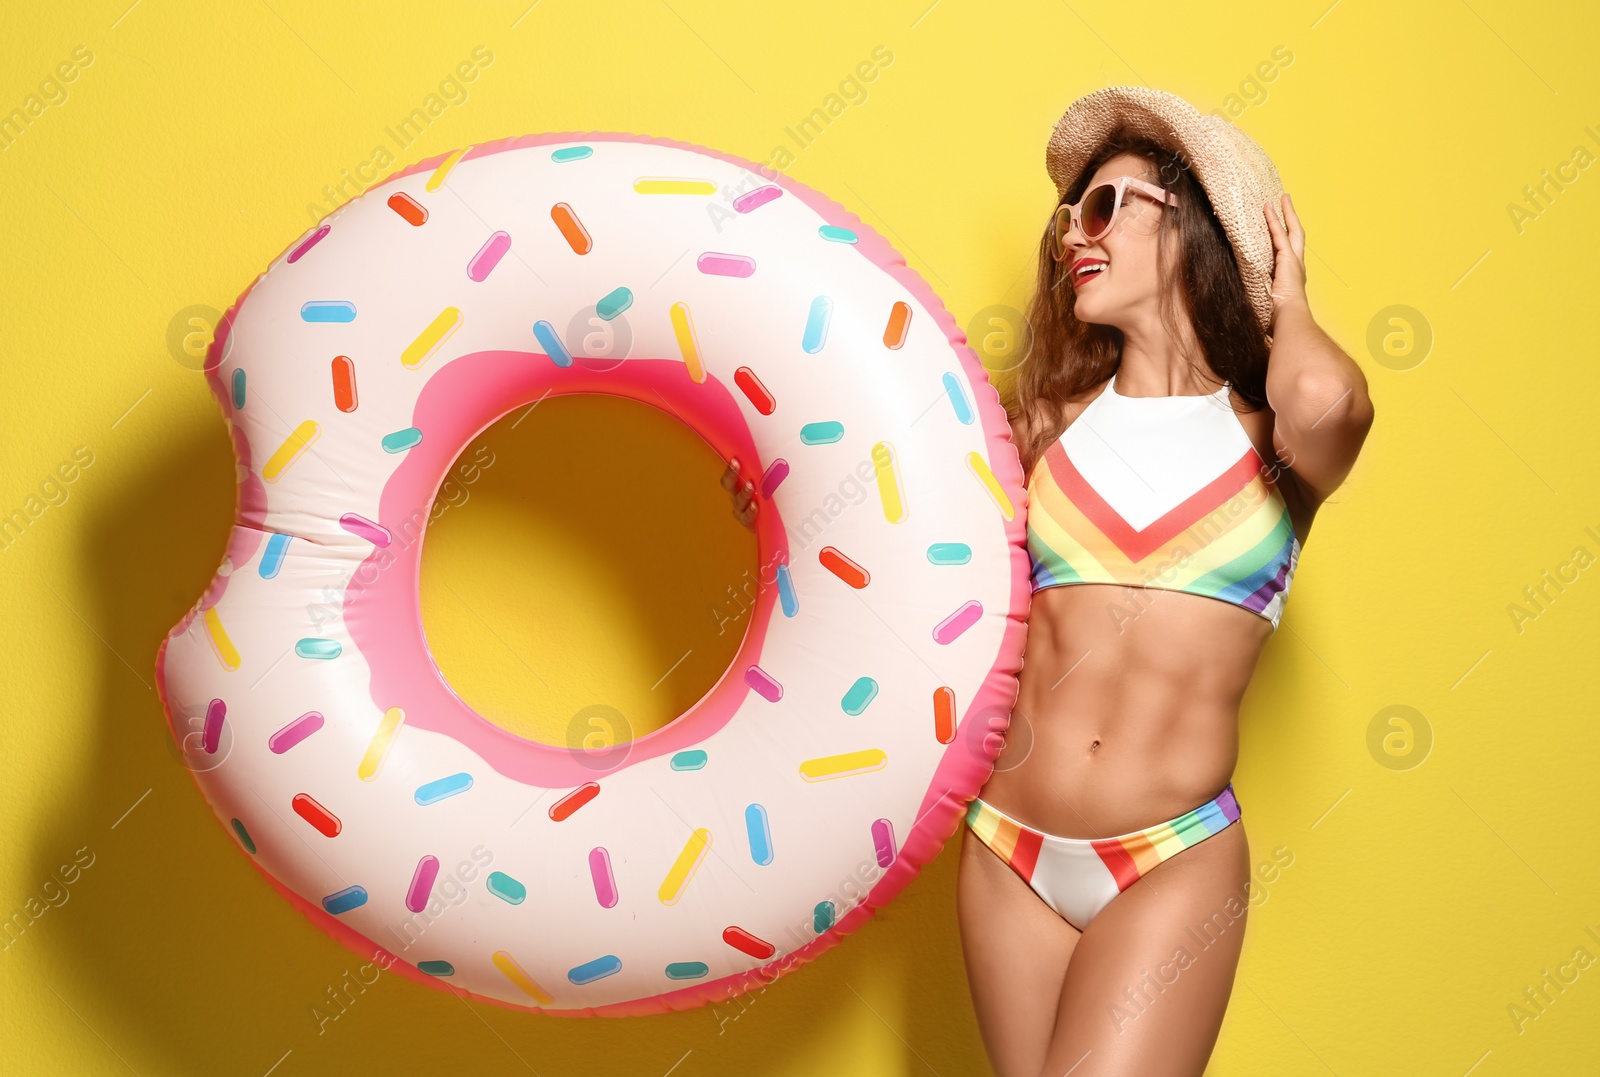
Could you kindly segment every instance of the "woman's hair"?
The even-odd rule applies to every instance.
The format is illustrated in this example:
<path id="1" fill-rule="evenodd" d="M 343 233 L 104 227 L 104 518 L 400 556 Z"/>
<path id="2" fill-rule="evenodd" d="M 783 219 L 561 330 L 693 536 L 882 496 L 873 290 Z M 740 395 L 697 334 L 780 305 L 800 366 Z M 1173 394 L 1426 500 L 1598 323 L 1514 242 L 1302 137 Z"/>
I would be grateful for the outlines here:
<path id="1" fill-rule="evenodd" d="M 1177 195 L 1178 205 L 1164 205 L 1158 231 L 1157 274 L 1161 284 L 1160 318 L 1176 340 L 1183 340 L 1176 323 L 1179 295 L 1192 315 L 1193 332 L 1212 371 L 1229 383 L 1231 395 L 1258 409 L 1267 405 L 1264 386 L 1269 349 L 1247 297 L 1232 247 L 1204 190 L 1181 154 L 1149 138 L 1120 129 L 1112 133 L 1067 189 L 1062 203 L 1077 202 L 1097 168 L 1119 153 L 1132 153 L 1147 159 L 1158 171 L 1157 185 Z M 1074 314 L 1075 292 L 1064 276 L 1069 263 L 1055 263 L 1050 251 L 1051 233 L 1048 226 L 1039 243 L 1035 291 L 1028 313 L 1033 345 L 1012 381 L 1008 417 L 1023 430 L 1018 446 L 1025 475 L 1066 426 L 1061 409 L 1069 398 L 1108 379 L 1119 367 L 1125 335 L 1118 328 L 1080 322 Z M 1177 234 L 1177 265 L 1167 265 L 1168 236 Z"/>

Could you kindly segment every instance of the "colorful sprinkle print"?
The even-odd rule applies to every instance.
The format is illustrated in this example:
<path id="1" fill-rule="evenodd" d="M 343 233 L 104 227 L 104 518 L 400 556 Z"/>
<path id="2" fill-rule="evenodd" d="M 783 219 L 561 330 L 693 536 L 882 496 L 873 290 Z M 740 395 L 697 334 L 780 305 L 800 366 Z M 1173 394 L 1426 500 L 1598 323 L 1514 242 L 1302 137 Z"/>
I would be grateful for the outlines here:
<path id="1" fill-rule="evenodd" d="M 723 995 L 780 956 L 826 946 L 865 917 L 832 865 L 867 864 L 907 880 L 955 808 L 917 816 L 938 772 L 957 805 L 978 792 L 983 762 L 955 749 L 961 721 L 1002 699 L 1019 610 L 1011 568 L 1025 502 L 1010 475 L 1009 438 L 987 376 L 925 284 L 879 234 L 791 179 L 681 144 L 592 133 L 465 146 L 397 171 L 298 236 L 220 324 L 206 370 L 239 454 L 237 519 L 222 573 L 161 650 L 162 701 L 213 766 L 193 775 L 230 836 L 262 870 L 351 931 L 394 951 L 439 987 L 520 1007 L 570 1013 L 643 1012 L 660 996 L 677 1008 Z M 443 683 L 415 618 L 422 526 L 443 481 L 485 425 L 547 395 L 628 396 L 677 418 L 752 479 L 763 511 L 756 533 L 764 568 L 742 602 L 713 612 L 743 642 L 728 673 L 690 709 L 601 768 L 589 752 L 496 730 Z M 906 660 L 924 632 L 943 648 L 927 682 Z M 601 361 L 588 338 L 597 331 L 632 345 Z"/>

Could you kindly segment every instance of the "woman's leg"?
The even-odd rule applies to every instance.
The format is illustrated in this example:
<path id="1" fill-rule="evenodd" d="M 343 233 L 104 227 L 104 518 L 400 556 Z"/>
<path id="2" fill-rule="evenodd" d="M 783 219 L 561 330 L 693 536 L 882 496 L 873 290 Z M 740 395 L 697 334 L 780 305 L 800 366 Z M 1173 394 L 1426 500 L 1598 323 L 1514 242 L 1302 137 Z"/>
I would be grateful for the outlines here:
<path id="1" fill-rule="evenodd" d="M 1203 1073 L 1221 1026 L 1241 951 L 1248 901 L 1249 857 L 1241 820 L 1158 865 L 1111 901 L 1085 928 L 1063 983 L 1054 1030 L 1040 1073 L 1055 1077 L 1108 1077 L 1119 1075 L 1194 1077 Z"/>
<path id="2" fill-rule="evenodd" d="M 1036 1077 L 1043 1063 L 1057 1012 L 1067 967 L 1080 933 L 1048 907 L 1013 869 L 964 826 L 958 878 L 958 918 L 970 990 L 986 1051 L 998 1077 Z"/>

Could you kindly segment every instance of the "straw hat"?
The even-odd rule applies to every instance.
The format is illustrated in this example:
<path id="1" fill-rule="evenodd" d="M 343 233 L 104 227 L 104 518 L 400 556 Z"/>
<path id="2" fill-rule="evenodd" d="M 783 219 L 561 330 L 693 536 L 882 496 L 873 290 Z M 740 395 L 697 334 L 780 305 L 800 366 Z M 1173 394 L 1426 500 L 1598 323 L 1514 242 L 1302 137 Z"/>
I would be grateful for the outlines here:
<path id="1" fill-rule="evenodd" d="M 1263 333 L 1270 329 L 1273 308 L 1270 290 L 1275 259 L 1271 236 L 1261 206 L 1270 198 L 1280 225 L 1283 220 L 1278 198 L 1284 190 L 1277 170 L 1262 148 L 1229 120 L 1215 114 L 1202 114 L 1187 101 L 1173 94 L 1140 86 L 1121 86 L 1102 89 L 1075 100 L 1056 124 L 1046 148 L 1046 168 L 1061 198 L 1108 135 L 1121 126 L 1178 148 L 1192 167 L 1234 249 L 1244 287 Z"/>

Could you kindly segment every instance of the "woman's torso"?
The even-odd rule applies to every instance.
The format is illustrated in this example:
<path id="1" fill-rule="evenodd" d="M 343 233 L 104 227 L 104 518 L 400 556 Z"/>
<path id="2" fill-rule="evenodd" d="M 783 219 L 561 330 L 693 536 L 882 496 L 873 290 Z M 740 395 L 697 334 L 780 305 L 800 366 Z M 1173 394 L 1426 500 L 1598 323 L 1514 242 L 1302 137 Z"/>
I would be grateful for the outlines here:
<path id="1" fill-rule="evenodd" d="M 1218 793 L 1231 778 L 1238 756 L 1238 709 L 1273 623 L 1265 610 L 1247 608 L 1243 596 L 1221 602 L 1196 584 L 1196 593 L 1107 582 L 1044 587 L 1033 595 L 1027 642 L 1010 735 L 982 797 L 1029 825 L 1060 836 L 1095 838 L 1125 833 L 1179 815 Z M 1092 420 L 1075 438 L 1080 448 L 1102 440 L 1092 421 L 1114 418 L 1113 407 L 1146 419 L 1172 420 L 1179 434 L 1203 402 L 1194 398 L 1111 398 L 1092 412 L 1089 408 L 1111 382 L 1083 394 L 1070 405 L 1068 429 L 1086 413 Z M 1240 411 L 1226 392 L 1219 399 L 1234 421 L 1261 460 L 1274 460 L 1271 413 Z M 1305 500 L 1290 472 L 1280 471 L 1274 493 L 1293 528 L 1294 556 L 1310 525 Z M 1211 415 L 1195 429 L 1229 431 Z M 1049 465 L 1042 456 L 1033 472 Z M 1224 451 L 1227 445 L 1196 446 Z"/>

